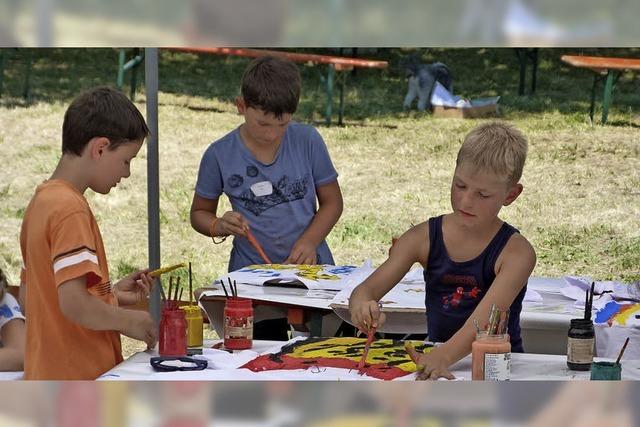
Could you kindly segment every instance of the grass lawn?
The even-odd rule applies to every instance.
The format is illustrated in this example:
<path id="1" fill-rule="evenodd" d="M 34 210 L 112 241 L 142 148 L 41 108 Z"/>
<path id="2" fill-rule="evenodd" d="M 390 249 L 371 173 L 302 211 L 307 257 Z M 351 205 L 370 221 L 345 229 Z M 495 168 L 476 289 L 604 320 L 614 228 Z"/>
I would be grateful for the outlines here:
<path id="1" fill-rule="evenodd" d="M 465 134 L 483 120 L 438 119 L 418 111 L 402 112 L 402 102 L 407 89 L 401 59 L 418 53 L 424 62 L 443 61 L 454 71 L 454 92 L 469 98 L 501 95 L 501 118 L 519 127 L 529 137 L 529 154 L 522 181 L 525 191 L 513 205 L 503 209 L 501 217 L 515 226 L 531 241 L 539 257 L 534 276 L 588 275 L 597 279 L 640 280 L 640 80 L 632 73 L 623 74 L 617 84 L 607 126 L 591 126 L 588 117 L 592 72 L 566 66 L 558 60 L 564 53 L 578 53 L 638 57 L 640 50 L 541 49 L 537 91 L 534 96 L 517 96 L 518 64 L 513 49 L 465 49 L 383 49 L 361 55 L 391 61 L 388 70 L 359 70 L 347 80 L 345 127 L 327 127 L 322 124 L 326 98 L 320 77 L 325 68 L 302 66 L 303 93 L 296 121 L 317 124 L 338 171 L 345 204 L 343 215 L 327 239 L 338 264 L 362 263 L 368 257 L 377 265 L 384 261 L 391 238 L 414 224 L 450 210 L 449 189 L 457 151 Z M 21 262 L 18 237 L 23 212 L 37 184 L 48 178 L 59 157 L 61 126 L 66 105 L 81 89 L 100 84 L 115 84 L 118 51 L 111 49 L 0 49 L 5 55 L 5 79 L 0 105 L 0 200 L 0 267 L 7 272 L 10 282 L 18 285 Z M 216 245 L 190 228 L 188 215 L 200 157 L 209 144 L 242 123 L 233 103 L 247 59 L 161 51 L 159 101 L 161 244 L 162 265 L 192 260 L 196 286 L 207 284 L 226 269 L 231 242 Z M 86 194 L 101 227 L 113 278 L 118 278 L 133 269 L 147 265 L 146 154 L 144 148 L 132 166 L 132 176 L 105 197 L 90 192 Z M 26 101 L 21 98 L 25 52 L 33 58 L 31 98 Z M 146 113 L 143 89 L 136 96 L 136 105 Z M 226 210 L 229 205 L 224 199 L 221 207 Z"/>

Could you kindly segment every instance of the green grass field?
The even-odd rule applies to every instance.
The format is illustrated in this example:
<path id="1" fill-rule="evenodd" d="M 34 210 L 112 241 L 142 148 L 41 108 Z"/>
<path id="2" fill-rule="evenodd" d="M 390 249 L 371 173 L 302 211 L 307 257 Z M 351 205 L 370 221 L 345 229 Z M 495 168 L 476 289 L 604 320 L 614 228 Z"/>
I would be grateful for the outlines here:
<path id="1" fill-rule="evenodd" d="M 406 89 L 401 60 L 409 55 L 421 55 L 423 62 L 443 61 L 453 69 L 455 93 L 470 97 L 501 95 L 501 117 L 522 129 L 529 138 L 530 150 L 523 178 L 525 191 L 513 206 L 503 209 L 503 218 L 518 227 L 535 246 L 539 259 L 534 274 L 544 276 L 582 274 L 601 279 L 635 280 L 639 278 L 640 252 L 640 205 L 639 80 L 631 73 L 623 74 L 617 85 L 609 125 L 591 127 L 587 114 L 592 73 L 565 66 L 558 59 L 564 53 L 637 56 L 638 50 L 541 49 L 538 88 L 534 96 L 517 97 L 518 70 L 516 57 L 512 49 L 382 49 L 364 55 L 390 61 L 388 70 L 360 69 L 347 80 L 345 127 L 321 125 L 326 101 L 319 67 L 302 65 L 303 94 L 296 120 L 317 124 L 338 170 L 345 201 L 344 214 L 328 238 L 338 263 L 359 263 L 370 257 L 376 265 L 383 261 L 392 235 L 399 235 L 411 224 L 449 210 L 449 187 L 456 152 L 465 134 L 482 120 L 438 119 L 418 111 L 403 112 L 401 106 Z M 225 270 L 231 243 L 216 246 L 190 228 L 188 214 L 199 161 L 206 146 L 241 123 L 233 103 L 247 58 L 160 52 L 160 93 L 159 97 L 162 264 L 192 260 L 197 286 L 206 284 Z M 5 49 L 5 80 L 0 106 L 0 145 L 3 167 L 0 173 L 0 265 L 16 284 L 21 263 L 18 240 L 21 217 L 35 186 L 49 176 L 59 156 L 60 130 L 65 107 L 79 90 L 98 84 L 114 84 L 118 51 L 111 49 Z M 147 264 L 146 155 L 144 148 L 133 167 L 132 177 L 106 197 L 86 193 L 102 228 L 114 278 Z M 33 61 L 31 97 L 26 101 L 21 98 L 26 53 Z M 145 113 L 144 93 L 140 87 L 136 105 Z"/>
<path id="2" fill-rule="evenodd" d="M 320 77 L 325 68 L 302 65 L 303 94 L 296 120 L 318 125 L 337 169 L 345 203 L 344 213 L 327 239 L 338 264 L 359 264 L 370 257 L 376 266 L 384 260 L 392 236 L 401 234 L 408 226 L 449 210 L 449 188 L 457 151 L 465 134 L 483 120 L 438 119 L 418 111 L 402 112 L 402 102 L 407 89 L 401 60 L 408 55 L 419 54 L 424 62 L 443 61 L 453 69 L 455 93 L 470 98 L 501 95 L 501 118 L 521 128 L 529 139 L 529 154 L 523 177 L 524 192 L 513 205 L 502 210 L 502 218 L 516 226 L 532 243 L 539 257 L 534 276 L 588 275 L 597 279 L 638 280 L 640 275 L 640 80 L 629 72 L 618 80 L 608 126 L 590 126 L 588 112 L 592 72 L 567 67 L 558 60 L 564 52 L 637 57 L 640 50 L 541 49 L 538 86 L 535 96 L 517 97 L 518 63 L 512 49 L 384 49 L 362 54 L 391 62 L 387 70 L 360 69 L 347 79 L 345 126 L 322 126 L 326 98 Z M 19 233 L 23 212 L 37 184 L 48 178 L 59 159 L 61 126 L 66 106 L 80 90 L 99 84 L 115 85 L 118 52 L 113 49 L 3 49 L 5 69 L 4 87 L 0 101 L 0 200 L 0 265 L 13 284 L 18 284 L 20 264 Z M 196 287 L 205 285 L 225 271 L 231 244 L 213 245 L 210 239 L 196 233 L 189 225 L 189 210 L 200 157 L 209 144 L 242 123 L 233 103 L 247 59 L 161 51 L 159 104 L 161 256 L 163 265 L 192 261 Z M 86 194 L 101 227 L 113 279 L 147 265 L 146 154 L 144 147 L 132 167 L 132 176 L 105 197 L 90 192 Z M 26 54 L 33 60 L 30 99 L 21 99 Z M 147 112 L 142 86 L 135 101 L 142 112 Z M 230 205 L 223 199 L 223 210 Z"/>

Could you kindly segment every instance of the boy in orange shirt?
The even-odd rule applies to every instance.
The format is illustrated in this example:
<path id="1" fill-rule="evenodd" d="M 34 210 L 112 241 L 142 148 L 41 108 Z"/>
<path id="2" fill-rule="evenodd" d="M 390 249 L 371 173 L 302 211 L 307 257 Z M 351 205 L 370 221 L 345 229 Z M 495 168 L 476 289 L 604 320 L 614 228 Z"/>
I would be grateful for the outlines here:
<path id="1" fill-rule="evenodd" d="M 130 163 L 137 154 L 149 132 L 143 117 L 136 107 L 121 93 L 111 88 L 99 87 L 83 93 L 74 100 L 65 113 L 62 140 L 62 156 L 50 179 L 39 185 L 25 212 L 20 238 L 24 266 L 21 277 L 20 303 L 28 314 L 25 359 L 25 379 L 60 380 L 96 378 L 122 361 L 120 334 L 144 341 L 150 347 L 156 344 L 157 328 L 148 312 L 126 309 L 118 306 L 134 304 L 148 295 L 150 283 L 146 270 L 137 271 L 112 285 L 101 235 L 95 218 L 83 194 L 88 188 L 105 195 L 123 179 L 130 176 Z"/>

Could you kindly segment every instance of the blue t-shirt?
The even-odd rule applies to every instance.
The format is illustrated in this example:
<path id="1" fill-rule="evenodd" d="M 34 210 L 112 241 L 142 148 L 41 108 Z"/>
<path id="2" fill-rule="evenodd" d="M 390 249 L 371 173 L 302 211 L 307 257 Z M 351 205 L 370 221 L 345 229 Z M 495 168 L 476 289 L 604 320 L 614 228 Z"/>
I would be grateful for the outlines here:
<path id="1" fill-rule="evenodd" d="M 480 302 L 495 279 L 495 262 L 511 236 L 519 231 L 505 222 L 481 254 L 472 260 L 461 262 L 456 262 L 450 259 L 445 246 L 442 231 L 442 216 L 429 218 L 429 255 L 424 277 L 426 284 L 426 295 L 425 300 L 429 340 L 436 342 L 445 342 L 461 328 Z M 513 352 L 524 352 L 519 322 L 522 302 L 526 292 L 526 284 L 510 306 L 508 329 Z"/>
<path id="2" fill-rule="evenodd" d="M 233 210 L 243 215 L 249 223 L 252 232 L 272 262 L 281 263 L 287 259 L 294 244 L 310 224 L 317 210 L 316 187 L 336 181 L 338 175 L 332 163 L 324 141 L 316 129 L 310 126 L 292 122 L 287 127 L 273 162 L 269 164 L 260 163 L 244 144 L 237 128 L 208 147 L 201 160 L 195 192 L 201 197 L 208 199 L 218 199 L 223 192 L 229 197 Z M 262 259 L 246 238 L 236 237 L 233 242 L 228 271 L 234 271 L 248 265 L 263 263 Z M 326 240 L 317 247 L 317 264 L 335 264 Z"/>

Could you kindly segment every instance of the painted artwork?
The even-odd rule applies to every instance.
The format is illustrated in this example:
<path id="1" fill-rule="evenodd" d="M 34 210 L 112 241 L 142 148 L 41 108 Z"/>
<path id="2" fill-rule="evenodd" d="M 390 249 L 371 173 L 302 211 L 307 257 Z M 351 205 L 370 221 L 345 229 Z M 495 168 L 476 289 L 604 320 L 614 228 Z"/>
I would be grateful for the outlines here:
<path id="1" fill-rule="evenodd" d="M 225 281 L 229 278 L 243 284 L 262 286 L 274 286 L 295 287 L 316 290 L 340 290 L 350 283 L 358 267 L 354 266 L 312 265 L 259 264 L 261 265 L 251 265 L 227 274 L 221 279 Z"/>
<path id="2" fill-rule="evenodd" d="M 390 308 L 396 311 L 425 311 L 425 295 L 426 289 L 424 284 L 404 283 L 401 282 L 395 286 L 378 301 L 385 307 Z M 354 287 L 350 287 L 342 290 L 336 295 L 332 302 L 332 306 L 343 307 L 348 307 L 349 303 L 349 299 Z"/>
<path id="3" fill-rule="evenodd" d="M 241 367 L 256 372 L 271 370 L 318 369 L 327 367 L 340 368 L 358 371 L 358 364 L 362 356 L 367 338 L 338 337 L 336 338 L 310 338 L 294 341 L 282 347 L 279 352 L 260 356 Z M 416 365 L 410 358 L 404 347 L 406 341 L 399 341 L 388 339 L 373 340 L 367 356 L 365 366 L 360 372 L 365 375 L 384 380 L 390 380 L 407 375 L 416 371 Z M 432 344 L 419 341 L 410 341 L 416 350 L 422 352 L 427 352 L 431 350 Z"/>
<path id="4" fill-rule="evenodd" d="M 597 311 L 594 319 L 594 323 L 599 324 L 607 324 L 611 326 L 615 325 L 620 326 L 636 326 L 640 325 L 640 320 L 636 316 L 640 315 L 640 303 L 628 304 L 622 304 L 615 301 L 610 301 L 602 308 Z"/>

